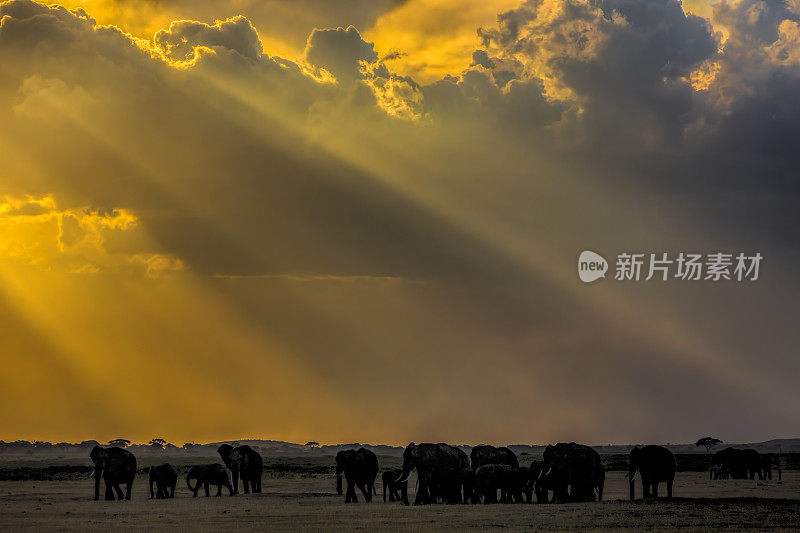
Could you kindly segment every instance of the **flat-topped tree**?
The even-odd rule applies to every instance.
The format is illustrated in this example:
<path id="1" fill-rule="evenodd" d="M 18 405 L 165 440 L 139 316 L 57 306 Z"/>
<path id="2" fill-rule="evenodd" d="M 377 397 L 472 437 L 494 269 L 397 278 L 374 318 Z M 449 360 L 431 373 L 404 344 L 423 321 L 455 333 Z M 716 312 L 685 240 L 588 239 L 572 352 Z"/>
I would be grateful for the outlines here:
<path id="1" fill-rule="evenodd" d="M 696 446 L 701 446 L 705 447 L 707 451 L 716 446 L 723 443 L 723 441 L 709 436 L 710 437 L 704 437 L 700 439 L 696 442 Z"/>

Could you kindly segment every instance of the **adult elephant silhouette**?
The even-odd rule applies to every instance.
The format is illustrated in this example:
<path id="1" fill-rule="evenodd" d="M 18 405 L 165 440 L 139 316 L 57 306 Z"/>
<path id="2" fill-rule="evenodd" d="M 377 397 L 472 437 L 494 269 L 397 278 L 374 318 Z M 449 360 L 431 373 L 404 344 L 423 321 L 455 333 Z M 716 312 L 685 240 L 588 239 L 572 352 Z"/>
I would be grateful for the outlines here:
<path id="1" fill-rule="evenodd" d="M 355 490 L 357 486 L 364 496 L 366 502 L 371 502 L 373 493 L 377 494 L 375 483 L 379 467 L 377 458 L 373 452 L 364 448 L 356 450 L 342 450 L 337 453 L 336 460 L 337 493 L 342 495 L 342 476 L 347 480 L 347 487 L 345 503 L 357 503 L 358 499 Z"/>
<path id="2" fill-rule="evenodd" d="M 761 454 L 761 466 L 762 476 L 765 481 L 767 479 L 772 480 L 772 475 L 773 467 L 778 471 L 778 479 L 782 480 L 782 472 L 780 460 L 780 456 L 772 453 L 767 453 L 765 454 Z"/>
<path id="3" fill-rule="evenodd" d="M 726 479 L 729 477 L 733 479 L 754 479 L 757 474 L 762 480 L 762 459 L 760 454 L 756 450 L 750 449 L 738 449 L 729 447 L 715 453 L 712 457 L 709 471 L 710 475 L 709 479 Z"/>
<path id="4" fill-rule="evenodd" d="M 602 496 L 605 478 L 605 472 L 599 454 L 590 447 L 572 442 L 547 446 L 543 455 L 544 461 L 542 472 L 539 478 L 543 485 L 551 487 L 554 493 L 553 502 L 557 503 L 595 501 L 595 492 L 598 500 L 602 500 Z"/>
<path id="5" fill-rule="evenodd" d="M 472 448 L 470 455 L 471 468 L 476 471 L 482 466 L 492 464 L 498 464 L 507 465 L 518 470 L 520 464 L 515 454 L 508 447 L 497 447 L 489 445 L 479 445 Z M 505 501 L 508 496 L 504 488 L 502 491 L 501 500 Z"/>
<path id="6" fill-rule="evenodd" d="M 417 470 L 418 484 L 414 505 L 434 503 L 437 497 L 441 497 L 446 503 L 461 503 L 461 486 L 460 479 L 462 470 L 468 466 L 465 453 L 457 448 L 443 443 L 436 444 L 430 443 L 416 444 L 412 442 L 404 449 L 402 475 L 398 480 L 400 482 L 407 481 L 413 470 Z"/>
<path id="7" fill-rule="evenodd" d="M 135 456 L 129 451 L 116 447 L 103 448 L 97 445 L 90 451 L 90 457 L 95 466 L 94 475 L 95 480 L 94 495 L 94 501 L 99 500 L 99 487 L 101 475 L 105 483 L 105 500 L 114 500 L 114 490 L 118 500 L 131 500 L 131 488 L 136 475 L 137 465 Z M 126 484 L 126 489 L 124 495 L 119 484 Z"/>
<path id="8" fill-rule="evenodd" d="M 482 466 L 490 464 L 504 464 L 515 468 L 519 468 L 519 463 L 515 454 L 507 447 L 497 447 L 489 445 L 478 445 L 473 448 L 470 453 L 471 469 L 476 470 Z"/>
<path id="9" fill-rule="evenodd" d="M 637 470 L 640 474 L 643 493 L 643 498 L 658 497 L 658 486 L 660 482 L 665 482 L 667 487 L 667 497 L 671 499 L 674 479 L 677 467 L 675 458 L 672 452 L 663 446 L 649 445 L 642 447 L 635 446 L 629 453 L 629 470 L 627 476 L 629 480 L 629 491 L 631 500 L 635 500 L 635 487 L 634 483 Z"/>
<path id="10" fill-rule="evenodd" d="M 151 466 L 149 470 L 149 478 L 150 498 L 161 499 L 170 498 L 174 498 L 174 492 L 177 484 L 178 474 L 177 470 L 169 464 L 166 463 L 158 466 Z M 154 493 L 154 483 L 157 489 Z"/>
<path id="11" fill-rule="evenodd" d="M 528 468 L 528 474 L 525 486 L 525 493 L 528 503 L 532 503 L 535 495 L 537 503 L 549 503 L 549 486 L 544 480 L 540 479 L 543 469 L 544 461 L 533 460 Z"/>
<path id="12" fill-rule="evenodd" d="M 247 445 L 243 445 L 235 447 L 228 444 L 221 444 L 217 450 L 225 465 L 232 473 L 233 492 L 238 495 L 239 478 L 241 478 L 245 495 L 249 493 L 252 488 L 252 493 L 261 493 L 261 481 L 263 469 L 263 460 L 260 454 Z"/>

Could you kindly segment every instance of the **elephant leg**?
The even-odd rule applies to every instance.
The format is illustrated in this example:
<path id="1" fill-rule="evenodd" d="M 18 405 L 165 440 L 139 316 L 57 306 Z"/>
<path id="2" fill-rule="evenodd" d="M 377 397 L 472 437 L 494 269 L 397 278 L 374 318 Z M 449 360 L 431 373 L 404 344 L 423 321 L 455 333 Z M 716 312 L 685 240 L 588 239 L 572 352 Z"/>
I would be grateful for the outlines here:
<path id="1" fill-rule="evenodd" d="M 104 497 L 106 501 L 112 501 L 115 499 L 113 489 L 113 482 L 106 476 L 104 480 L 105 486 L 105 495 Z"/>
<path id="2" fill-rule="evenodd" d="M 400 494 L 401 496 L 400 500 L 404 505 L 408 506 L 409 502 L 407 494 L 407 483 L 403 483 L 401 486 L 400 490 Z"/>
<path id="3" fill-rule="evenodd" d="M 119 483 L 114 483 L 113 487 L 116 493 L 117 499 L 121 501 L 121 500 L 125 499 L 125 494 L 122 490 Z"/>
<path id="4" fill-rule="evenodd" d="M 418 483 L 417 490 L 414 503 L 415 506 L 424 504 L 426 503 L 427 491 L 428 490 L 426 476 L 418 472 Z"/>
<path id="5" fill-rule="evenodd" d="M 221 494 L 222 484 L 217 484 L 217 492 L 215 496 L 216 497 L 221 497 Z"/>
<path id="6" fill-rule="evenodd" d="M 361 490 L 365 500 L 367 503 L 371 502 L 371 486 L 368 484 L 362 484 L 357 487 Z"/>
<path id="7" fill-rule="evenodd" d="M 209 497 L 210 496 L 209 489 L 209 481 L 207 480 L 205 480 L 203 484 L 204 484 L 205 497 Z"/>
<path id="8" fill-rule="evenodd" d="M 659 482 L 657 481 L 653 481 L 652 486 L 653 487 L 652 492 L 654 498 L 658 498 L 658 488 Z"/>
<path id="9" fill-rule="evenodd" d="M 251 483 L 249 478 L 245 479 L 243 478 L 242 480 L 245 494 L 249 494 L 251 490 L 250 491 L 251 486 L 250 488 Z"/>
<path id="10" fill-rule="evenodd" d="M 672 498 L 672 495 L 673 481 L 667 481 L 666 486 L 667 484 L 667 498 L 670 499 Z"/>

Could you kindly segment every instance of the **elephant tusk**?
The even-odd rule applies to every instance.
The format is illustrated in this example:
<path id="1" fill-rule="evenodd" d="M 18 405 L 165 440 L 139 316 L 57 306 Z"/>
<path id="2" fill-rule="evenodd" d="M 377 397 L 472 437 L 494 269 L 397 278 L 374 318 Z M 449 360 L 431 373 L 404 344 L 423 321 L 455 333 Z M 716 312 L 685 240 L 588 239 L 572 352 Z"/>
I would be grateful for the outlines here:
<path id="1" fill-rule="evenodd" d="M 396 481 L 395 479 L 395 483 L 401 483 L 405 482 L 410 478 L 411 472 L 410 470 L 407 474 L 403 475 L 401 473 L 401 475 Z"/>
<path id="2" fill-rule="evenodd" d="M 341 477 L 344 473 L 343 471 L 339 473 L 338 472 L 337 477 Z"/>

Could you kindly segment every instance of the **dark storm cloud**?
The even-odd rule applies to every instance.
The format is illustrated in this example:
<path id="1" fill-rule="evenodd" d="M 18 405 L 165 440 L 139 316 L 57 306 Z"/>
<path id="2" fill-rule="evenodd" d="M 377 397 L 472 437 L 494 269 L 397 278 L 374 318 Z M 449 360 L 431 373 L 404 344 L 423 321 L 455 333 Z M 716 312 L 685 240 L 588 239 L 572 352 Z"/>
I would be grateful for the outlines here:
<path id="1" fill-rule="evenodd" d="M 680 183 L 679 161 L 707 171 L 709 183 L 722 173 L 702 160 L 703 146 L 714 148 L 714 158 L 728 150 L 753 151 L 765 159 L 771 152 L 790 161 L 800 121 L 791 99 L 798 85 L 798 71 L 786 25 L 797 17 L 786 8 L 771 8 L 752 16 L 759 3 L 718 6 L 716 16 L 730 34 L 723 52 L 717 53 L 718 38 L 706 20 L 684 14 L 678 3 L 663 0 L 644 2 L 610 1 L 598 5 L 574 1 L 552 2 L 563 6 L 558 15 L 545 18 L 544 2 L 534 1 L 500 17 L 498 28 L 481 32 L 488 51 L 476 50 L 474 65 L 461 74 L 424 87 L 390 73 L 354 27 L 314 31 L 307 41 L 306 61 L 350 82 L 365 75 L 382 81 L 378 91 L 394 89 L 393 98 L 404 98 L 397 85 L 422 93 L 421 112 L 438 122 L 472 120 L 482 127 L 513 131 L 515 135 L 548 140 L 555 148 L 594 152 L 602 148 L 646 154 L 630 167 L 657 173 L 662 160 L 645 155 L 682 150 L 692 157 L 669 160 L 675 183 Z M 0 38 L 12 77 L 6 78 L 6 89 L 13 91 L 30 75 L 51 77 L 88 90 L 98 104 L 111 104 L 110 94 L 136 94 L 122 108 L 128 116 L 159 114 L 166 108 L 182 117 L 195 116 L 197 123 L 187 128 L 187 121 L 165 125 L 164 134 L 179 143 L 170 149 L 191 153 L 193 145 L 213 139 L 214 148 L 202 155 L 213 163 L 192 169 L 197 190 L 229 199 L 245 213 L 254 196 L 218 190 L 216 172 L 228 157 L 249 169 L 236 178 L 265 193 L 254 197 L 277 198 L 286 191 L 320 191 L 346 180 L 309 178 L 326 174 L 357 175 L 357 171 L 330 162 L 320 151 L 310 161 L 303 150 L 296 157 L 279 146 L 274 149 L 259 136 L 250 142 L 239 121 L 248 111 L 235 101 L 208 108 L 205 99 L 216 90 L 192 76 L 194 71 L 224 85 L 226 77 L 249 90 L 261 87 L 270 105 L 281 107 L 296 121 L 310 115 L 323 120 L 331 108 L 349 114 L 352 121 L 371 115 L 378 128 L 392 128 L 391 119 L 376 113 L 374 98 L 362 90 L 336 89 L 308 78 L 296 64 L 261 54 L 257 32 L 243 16 L 213 25 L 181 20 L 155 35 L 154 44 L 168 59 L 186 60 L 194 56 L 197 45 L 209 47 L 217 53 L 201 55 L 191 69 L 179 72 L 150 57 L 114 28 L 95 28 L 87 14 L 21 1 L 2 4 L 3 22 Z M 148 149 L 155 161 L 180 174 L 180 167 L 163 148 L 137 139 L 139 123 L 122 123 L 129 131 L 135 149 Z M 347 222 L 335 205 L 352 214 L 361 211 L 343 200 L 309 204 L 308 216 Z M 694 91 L 688 82 L 691 72 L 706 61 L 719 62 L 719 71 L 707 91 Z M 296 210 L 261 211 L 252 222 L 262 224 L 274 218 L 298 216 Z M 268 138 L 283 127 L 285 117 L 262 122 Z M 363 232 L 376 225 L 356 223 L 341 233 L 348 236 L 355 227 Z M 296 223 L 268 223 L 269 227 L 297 227 Z M 726 179 L 735 184 L 737 176 L 726 167 Z M 337 191 L 309 197 L 337 198 Z M 251 169 L 268 169 L 271 180 Z M 415 127 L 395 127 L 401 136 Z M 192 181 L 182 174 L 178 181 Z"/>
<path id="2" fill-rule="evenodd" d="M 671 0 L 586 2 L 534 0 L 524 3 L 520 8 L 500 15 L 498 28 L 479 30 L 484 44 L 493 55 L 518 63 L 519 78 L 541 77 L 548 82 L 551 96 L 570 101 L 581 110 L 578 121 L 567 115 L 563 123 L 564 136 L 598 148 L 631 150 L 638 147 L 659 150 L 679 142 L 685 122 L 695 107 L 695 94 L 687 80 L 691 71 L 716 53 L 717 42 L 708 22 L 701 18 L 684 14 L 680 4 Z M 554 6 L 562 9 L 553 14 Z"/>
<path id="3" fill-rule="evenodd" d="M 360 77 L 360 65 L 362 61 L 370 63 L 377 60 L 377 54 L 372 43 L 365 42 L 355 27 L 350 26 L 346 29 L 342 28 L 332 29 L 316 29 L 310 34 L 305 51 L 305 60 L 310 64 L 320 68 L 324 68 L 344 83 L 351 83 Z"/>

